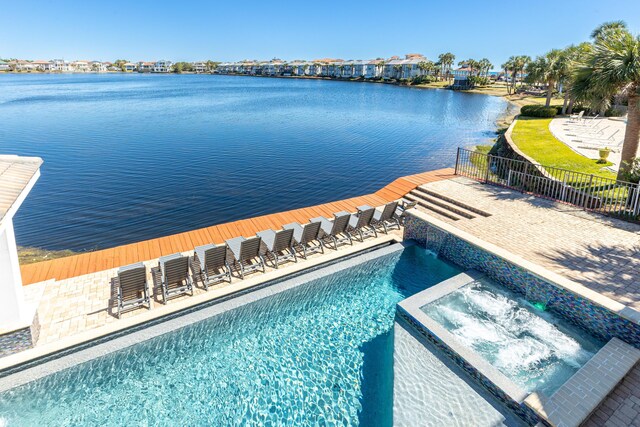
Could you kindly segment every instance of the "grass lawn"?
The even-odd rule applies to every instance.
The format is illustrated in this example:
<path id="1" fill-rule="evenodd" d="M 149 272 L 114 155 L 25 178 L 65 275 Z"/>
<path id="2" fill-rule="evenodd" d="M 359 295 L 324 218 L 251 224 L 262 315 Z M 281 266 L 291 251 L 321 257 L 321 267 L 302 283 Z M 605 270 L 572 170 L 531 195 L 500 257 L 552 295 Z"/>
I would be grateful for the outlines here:
<path id="1" fill-rule="evenodd" d="M 603 167 L 611 164 L 599 164 L 593 159 L 589 159 L 575 152 L 563 143 L 555 138 L 550 131 L 549 126 L 551 119 L 544 119 L 524 117 L 520 117 L 513 130 L 512 135 L 512 139 L 521 151 L 542 165 L 547 166 L 571 170 L 603 177 L 615 179 L 617 174 L 607 170 L 603 170 Z"/>

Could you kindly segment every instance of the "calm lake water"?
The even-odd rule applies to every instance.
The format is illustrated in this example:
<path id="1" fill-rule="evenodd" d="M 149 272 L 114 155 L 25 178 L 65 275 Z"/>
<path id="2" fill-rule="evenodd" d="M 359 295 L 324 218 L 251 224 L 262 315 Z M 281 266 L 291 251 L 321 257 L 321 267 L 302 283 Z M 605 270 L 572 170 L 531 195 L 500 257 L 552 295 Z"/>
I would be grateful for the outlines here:
<path id="1" fill-rule="evenodd" d="M 385 85 L 342 82 L 201 75 L 10 75 L 0 76 L 0 153 L 43 157 L 42 176 L 14 220 L 18 245 L 77 250 L 104 248 L 254 216 L 316 204 L 376 191 L 396 177 L 454 165 L 456 147 L 482 143 L 493 137 L 496 118 L 508 110 L 508 104 L 500 98 L 440 90 L 423 90 Z"/>

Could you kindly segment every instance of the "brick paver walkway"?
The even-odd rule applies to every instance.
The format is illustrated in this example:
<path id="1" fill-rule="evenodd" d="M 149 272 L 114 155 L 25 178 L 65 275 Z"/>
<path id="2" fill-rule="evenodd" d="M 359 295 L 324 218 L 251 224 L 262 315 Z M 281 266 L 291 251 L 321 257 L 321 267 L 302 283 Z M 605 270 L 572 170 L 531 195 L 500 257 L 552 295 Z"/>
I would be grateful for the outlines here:
<path id="1" fill-rule="evenodd" d="M 576 208 L 502 188 L 483 184 L 463 178 L 449 180 L 427 184 L 427 188 L 489 212 L 492 216 L 457 221 L 441 218 L 461 229 L 594 290 L 606 296 L 640 311 L 640 225 L 625 222 L 586 212 Z"/>

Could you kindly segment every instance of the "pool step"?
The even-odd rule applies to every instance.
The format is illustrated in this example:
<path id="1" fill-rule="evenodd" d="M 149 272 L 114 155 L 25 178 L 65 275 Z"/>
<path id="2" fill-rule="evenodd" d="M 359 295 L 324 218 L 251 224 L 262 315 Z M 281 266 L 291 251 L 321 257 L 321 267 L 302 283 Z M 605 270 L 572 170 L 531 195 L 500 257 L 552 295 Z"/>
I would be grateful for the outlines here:
<path id="1" fill-rule="evenodd" d="M 419 195 L 415 195 L 413 190 L 411 193 L 405 195 L 404 199 L 417 202 L 417 206 L 428 210 L 434 212 L 439 215 L 455 221 L 462 219 L 461 217 L 457 215 L 453 212 L 443 209 L 441 207 L 432 204 L 425 200 Z"/>
<path id="2" fill-rule="evenodd" d="M 440 199 L 463 209 L 467 211 L 481 216 L 486 217 L 492 216 L 492 214 L 480 209 L 459 201 L 452 198 L 433 191 L 429 189 L 426 185 L 422 185 L 416 189 L 432 197 Z"/>
<path id="3" fill-rule="evenodd" d="M 412 190 L 410 194 L 414 195 L 431 204 L 451 212 L 457 215 L 468 219 L 472 219 L 476 217 L 476 214 L 463 209 L 460 207 L 448 201 L 432 196 L 421 188 L 417 188 Z"/>

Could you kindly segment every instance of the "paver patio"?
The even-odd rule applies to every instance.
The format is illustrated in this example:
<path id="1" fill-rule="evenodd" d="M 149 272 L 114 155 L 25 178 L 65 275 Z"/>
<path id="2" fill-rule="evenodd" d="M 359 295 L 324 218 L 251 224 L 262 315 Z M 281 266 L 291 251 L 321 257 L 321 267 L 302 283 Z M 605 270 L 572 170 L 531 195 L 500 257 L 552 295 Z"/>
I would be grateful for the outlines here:
<path id="1" fill-rule="evenodd" d="M 459 178 L 426 184 L 426 187 L 439 193 L 451 195 L 460 201 L 489 212 L 493 216 L 456 221 L 446 218 L 441 219 L 481 239 L 494 244 L 526 259 L 635 309 L 640 311 L 640 225 L 586 212 L 578 208 L 531 196 L 512 190 L 483 184 L 464 178 Z"/>

